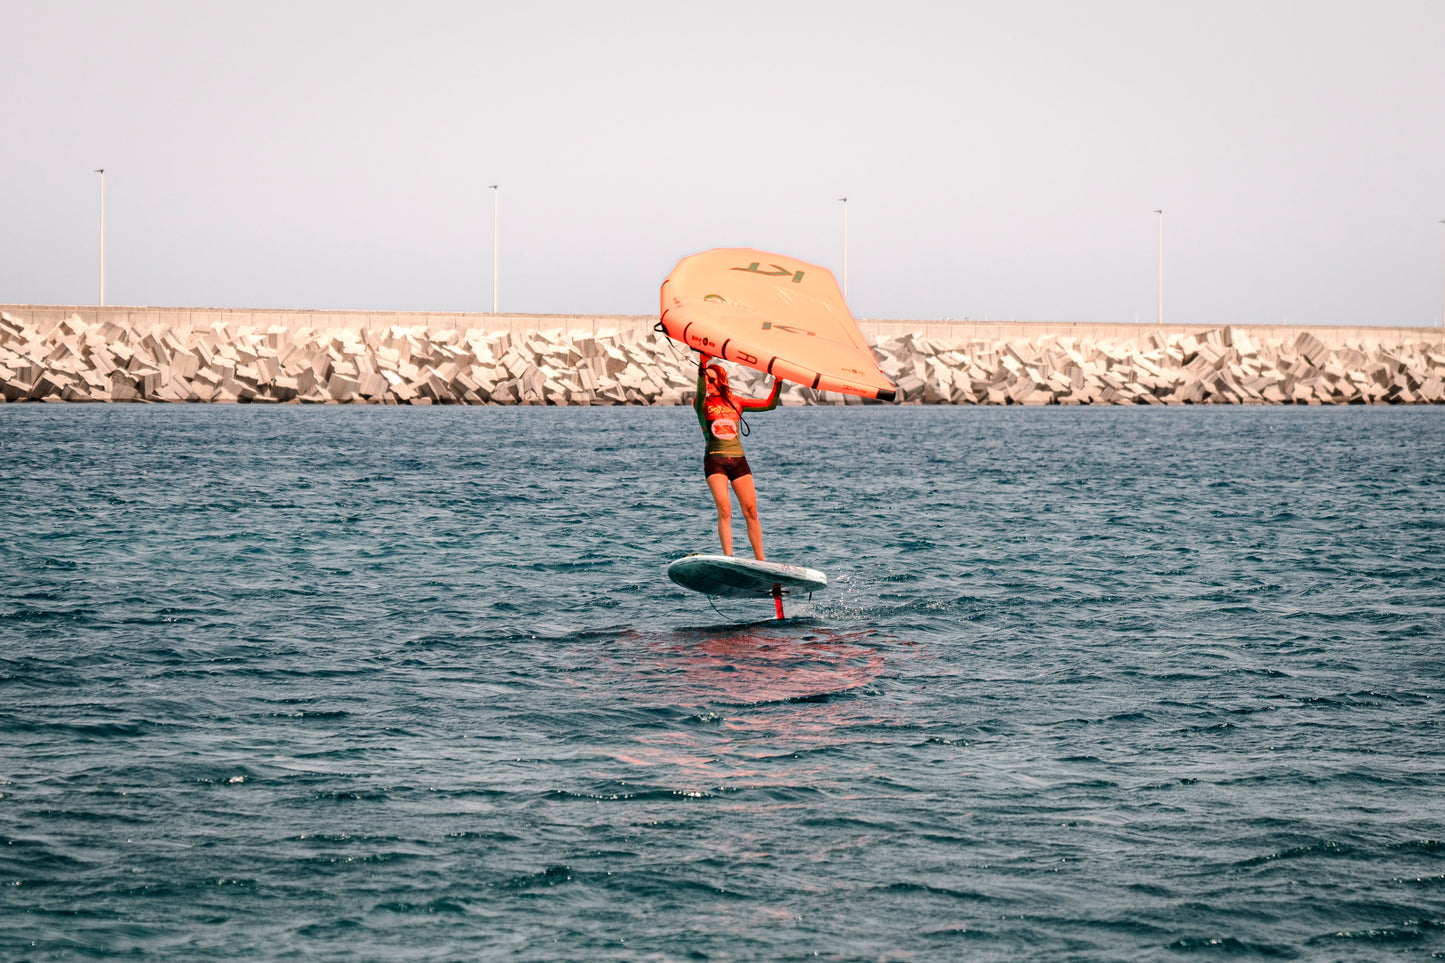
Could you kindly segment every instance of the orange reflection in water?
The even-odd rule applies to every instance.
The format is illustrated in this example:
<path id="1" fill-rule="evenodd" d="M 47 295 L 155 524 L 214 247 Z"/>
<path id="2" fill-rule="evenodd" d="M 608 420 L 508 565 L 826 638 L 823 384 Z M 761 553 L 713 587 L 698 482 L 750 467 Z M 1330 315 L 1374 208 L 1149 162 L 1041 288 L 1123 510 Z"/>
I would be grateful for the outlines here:
<path id="1" fill-rule="evenodd" d="M 680 676 L 681 685 L 672 690 L 677 701 L 742 706 L 781 702 L 810 700 L 819 702 L 867 684 L 881 673 L 884 661 L 875 648 L 863 642 L 874 634 L 870 631 L 844 632 L 817 629 L 800 632 L 793 626 L 773 627 L 771 623 L 716 629 L 685 630 L 667 637 L 641 639 L 649 651 Z"/>
<path id="2" fill-rule="evenodd" d="M 611 754 L 615 760 L 638 770 L 630 778 L 671 785 L 683 793 L 711 792 L 721 788 L 815 786 L 837 775 L 838 759 L 815 751 L 875 739 L 877 725 L 887 725 L 875 700 L 854 693 L 882 675 L 886 661 L 872 642 L 872 631 L 843 632 L 793 623 L 691 629 L 659 635 L 628 633 L 619 641 L 635 643 L 618 665 L 620 694 L 632 702 L 692 710 L 685 725 L 639 732 Z"/>

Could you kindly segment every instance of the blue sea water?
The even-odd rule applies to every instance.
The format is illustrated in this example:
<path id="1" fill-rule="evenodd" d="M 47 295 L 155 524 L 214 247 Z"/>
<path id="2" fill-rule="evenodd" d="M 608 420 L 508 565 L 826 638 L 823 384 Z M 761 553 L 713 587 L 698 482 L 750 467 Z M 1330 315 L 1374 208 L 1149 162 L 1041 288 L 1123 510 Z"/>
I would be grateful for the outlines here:
<path id="1" fill-rule="evenodd" d="M 1413 408 L 814 408 L 757 415 L 748 440 L 770 557 L 825 569 L 831 587 L 771 622 L 771 602 L 708 601 L 667 581 L 666 562 L 716 543 L 691 409 L 600 409 L 8 405 L 0 423 L 0 959 L 67 960 L 129 955 L 150 959 L 1100 960 L 1258 957 L 1361 960 L 1445 956 L 1445 411 Z"/>

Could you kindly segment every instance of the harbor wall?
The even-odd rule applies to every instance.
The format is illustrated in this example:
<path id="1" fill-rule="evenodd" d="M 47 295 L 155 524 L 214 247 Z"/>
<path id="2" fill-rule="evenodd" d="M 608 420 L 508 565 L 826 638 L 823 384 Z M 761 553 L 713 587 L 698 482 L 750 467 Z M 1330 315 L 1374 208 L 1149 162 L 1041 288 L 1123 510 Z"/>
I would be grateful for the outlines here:
<path id="1" fill-rule="evenodd" d="M 626 315 L 513 315 L 0 305 L 0 400 L 7 402 L 161 402 L 437 404 L 671 405 L 691 403 L 697 369 L 692 354 L 653 330 L 654 317 Z M 1445 404 L 1445 347 L 1436 328 L 1143 325 L 1036 322 L 943 322 L 879 320 L 861 322 L 881 369 L 898 386 L 897 401 L 936 404 Z M 860 398 L 787 385 L 784 404 L 861 404 Z M 736 381 L 745 393 L 759 388 L 760 375 L 743 370 Z"/>
<path id="2" fill-rule="evenodd" d="M 263 332 L 277 326 L 295 330 L 382 331 L 393 327 L 422 328 L 429 332 L 474 330 L 489 333 L 559 332 L 579 336 L 651 331 L 658 318 L 653 315 L 496 314 L 472 312 L 413 312 L 113 306 L 0 304 L 0 309 L 36 325 L 55 323 L 76 315 L 90 325 L 112 323 L 140 333 L 179 328 L 199 328 L 221 323 L 235 331 L 244 326 Z M 1154 331 L 1166 336 L 1184 336 L 1227 326 L 1246 333 L 1256 342 L 1291 341 L 1306 332 L 1331 347 L 1362 343 L 1395 346 L 1433 340 L 1439 344 L 1443 333 L 1439 327 L 1239 324 L 1143 324 L 1098 322 L 860 319 L 860 329 L 872 340 L 912 335 L 948 342 L 1034 340 L 1046 337 L 1134 342 Z"/>

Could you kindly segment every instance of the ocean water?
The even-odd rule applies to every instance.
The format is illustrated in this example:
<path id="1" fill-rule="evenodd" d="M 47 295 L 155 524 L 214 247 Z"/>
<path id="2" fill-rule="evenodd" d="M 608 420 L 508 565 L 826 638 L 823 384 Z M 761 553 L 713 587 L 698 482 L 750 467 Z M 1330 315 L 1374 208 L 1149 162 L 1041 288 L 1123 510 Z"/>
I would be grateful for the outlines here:
<path id="1" fill-rule="evenodd" d="M 1411 408 L 810 408 L 757 415 L 748 441 L 770 557 L 825 569 L 833 584 L 772 622 L 770 602 L 709 601 L 669 583 L 666 562 L 716 544 L 692 410 L 8 405 L 0 417 L 0 959 L 148 959 L 1103 960 L 1261 957 L 1355 961 L 1445 956 L 1445 410 Z"/>

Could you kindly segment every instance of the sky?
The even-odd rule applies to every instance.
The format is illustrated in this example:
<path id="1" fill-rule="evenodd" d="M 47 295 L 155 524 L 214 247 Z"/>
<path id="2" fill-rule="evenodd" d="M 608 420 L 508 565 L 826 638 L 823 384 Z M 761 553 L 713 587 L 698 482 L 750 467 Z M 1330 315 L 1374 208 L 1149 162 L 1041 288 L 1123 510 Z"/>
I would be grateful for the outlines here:
<path id="1" fill-rule="evenodd" d="M 493 201 L 498 207 L 498 306 L 503 313 L 648 314 L 658 311 L 658 286 L 681 257 L 717 246 L 753 246 L 843 271 L 846 207 L 848 303 L 858 318 L 1127 322 L 1157 319 L 1161 219 L 1165 322 L 1441 325 L 1445 269 L 1445 3 L 1440 0 L 888 2 L 564 3 L 95 2 L 0 0 L 0 34 L 7 38 L 0 95 L 0 303 L 94 304 L 99 294 L 100 168 L 105 168 L 105 292 L 107 304 L 249 308 L 489 311 L 493 297 Z"/>

